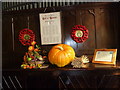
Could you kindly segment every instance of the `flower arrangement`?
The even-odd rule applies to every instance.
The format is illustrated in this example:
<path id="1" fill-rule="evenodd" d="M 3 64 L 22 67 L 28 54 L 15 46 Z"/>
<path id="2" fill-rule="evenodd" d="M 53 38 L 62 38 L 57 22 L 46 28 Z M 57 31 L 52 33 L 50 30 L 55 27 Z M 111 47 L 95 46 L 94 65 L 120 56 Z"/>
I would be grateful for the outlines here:
<path id="1" fill-rule="evenodd" d="M 25 54 L 23 58 L 24 61 L 22 65 L 20 66 L 25 69 L 28 68 L 30 69 L 35 68 L 45 68 L 49 66 L 47 65 L 48 66 L 44 65 L 45 60 L 43 60 L 47 57 L 45 56 L 40 55 L 41 49 L 36 43 L 35 41 L 32 41 L 30 47 L 29 45 L 28 50 Z"/>
<path id="2" fill-rule="evenodd" d="M 25 69 L 28 68 L 32 69 L 33 68 L 45 68 L 49 66 L 47 65 L 48 66 L 44 65 L 45 60 L 43 60 L 47 57 L 45 56 L 40 55 L 41 49 L 36 43 L 35 41 L 32 41 L 30 46 L 28 48 L 28 52 L 26 52 L 23 58 L 24 61 L 23 64 L 20 66 Z"/>

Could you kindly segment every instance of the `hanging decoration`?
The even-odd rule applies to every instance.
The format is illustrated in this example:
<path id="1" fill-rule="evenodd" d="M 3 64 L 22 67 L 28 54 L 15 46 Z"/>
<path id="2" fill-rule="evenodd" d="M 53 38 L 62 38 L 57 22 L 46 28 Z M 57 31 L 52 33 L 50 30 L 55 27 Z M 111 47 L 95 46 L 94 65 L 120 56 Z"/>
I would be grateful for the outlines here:
<path id="1" fill-rule="evenodd" d="M 88 30 L 85 26 L 81 25 L 75 25 L 72 29 L 72 31 L 71 36 L 74 41 L 78 43 L 80 43 L 85 42 L 88 38 L 89 31 Z"/>
<path id="2" fill-rule="evenodd" d="M 30 43 L 35 40 L 35 35 L 33 31 L 29 29 L 25 28 L 26 29 L 22 29 L 19 34 L 19 41 L 25 46 L 32 44 Z"/>

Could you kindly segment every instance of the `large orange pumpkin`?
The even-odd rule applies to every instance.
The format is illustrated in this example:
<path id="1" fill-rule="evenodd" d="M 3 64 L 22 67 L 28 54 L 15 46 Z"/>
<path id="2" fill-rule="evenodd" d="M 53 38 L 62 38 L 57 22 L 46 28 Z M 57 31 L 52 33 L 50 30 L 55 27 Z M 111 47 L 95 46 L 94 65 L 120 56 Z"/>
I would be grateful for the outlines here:
<path id="1" fill-rule="evenodd" d="M 58 66 L 59 67 L 63 67 L 68 64 L 73 60 L 74 60 L 75 55 L 75 51 L 74 50 L 71 46 L 64 44 L 59 44 L 54 46 L 53 46 L 51 50 L 50 50 L 48 54 L 48 58 L 51 64 L 54 64 Z"/>

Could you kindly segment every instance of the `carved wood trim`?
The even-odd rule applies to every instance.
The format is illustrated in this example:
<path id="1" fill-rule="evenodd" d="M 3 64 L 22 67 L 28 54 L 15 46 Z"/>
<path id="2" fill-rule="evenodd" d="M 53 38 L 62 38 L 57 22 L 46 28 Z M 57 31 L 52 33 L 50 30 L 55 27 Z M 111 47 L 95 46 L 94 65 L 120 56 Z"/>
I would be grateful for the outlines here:
<path id="1" fill-rule="evenodd" d="M 93 9 L 92 10 L 88 10 L 89 13 L 95 16 L 95 13 Z"/>

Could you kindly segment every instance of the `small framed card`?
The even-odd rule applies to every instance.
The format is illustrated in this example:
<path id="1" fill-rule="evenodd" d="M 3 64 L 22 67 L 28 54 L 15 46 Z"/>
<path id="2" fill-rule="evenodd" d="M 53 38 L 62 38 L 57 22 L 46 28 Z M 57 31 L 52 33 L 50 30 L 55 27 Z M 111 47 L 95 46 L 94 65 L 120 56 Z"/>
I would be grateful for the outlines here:
<path id="1" fill-rule="evenodd" d="M 95 49 L 93 58 L 92 63 L 96 63 L 105 64 L 116 64 L 116 61 L 117 49 Z"/>

